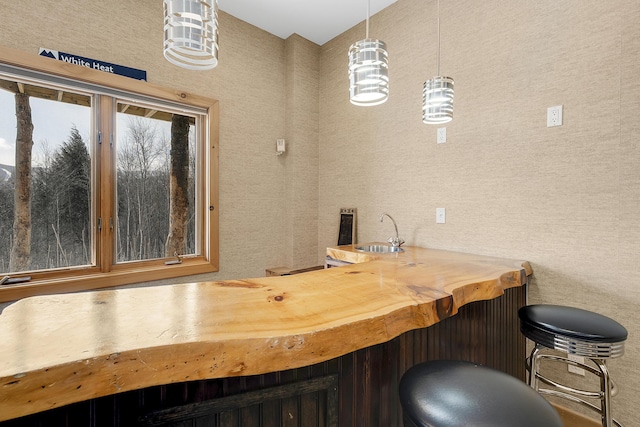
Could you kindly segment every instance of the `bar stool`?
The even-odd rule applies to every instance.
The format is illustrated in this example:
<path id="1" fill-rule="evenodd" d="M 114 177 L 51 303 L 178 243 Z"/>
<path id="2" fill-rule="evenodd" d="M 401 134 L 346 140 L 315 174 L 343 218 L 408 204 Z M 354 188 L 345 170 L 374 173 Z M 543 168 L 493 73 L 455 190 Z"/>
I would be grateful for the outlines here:
<path id="1" fill-rule="evenodd" d="M 400 400 L 402 405 L 404 426 L 409 427 L 489 426 L 494 427 L 563 427 L 560 416 L 548 402 L 526 384 L 507 374 L 493 369 L 462 361 L 429 361 L 413 366 L 402 376 L 399 387 Z"/>
<path id="2" fill-rule="evenodd" d="M 556 396 L 578 403 L 599 413 L 604 427 L 609 427 L 621 424 L 612 418 L 610 401 L 617 391 L 606 366 L 606 359 L 621 357 L 624 352 L 624 344 L 627 337 L 627 331 L 622 325 L 610 318 L 590 311 L 564 306 L 542 304 L 525 306 L 519 310 L 520 327 L 523 334 L 535 344 L 527 362 L 529 373 L 529 385 L 541 394 Z M 600 390 L 594 391 L 570 387 L 540 374 L 540 365 L 543 360 L 551 360 L 579 367 L 600 378 Z M 581 356 L 591 361 L 593 365 L 570 360 L 568 355 Z M 550 353 L 547 349 L 558 350 L 567 354 L 567 356 Z M 553 388 L 539 388 L 539 381 L 551 386 Z M 597 399 L 600 403 L 599 407 L 585 399 Z"/>

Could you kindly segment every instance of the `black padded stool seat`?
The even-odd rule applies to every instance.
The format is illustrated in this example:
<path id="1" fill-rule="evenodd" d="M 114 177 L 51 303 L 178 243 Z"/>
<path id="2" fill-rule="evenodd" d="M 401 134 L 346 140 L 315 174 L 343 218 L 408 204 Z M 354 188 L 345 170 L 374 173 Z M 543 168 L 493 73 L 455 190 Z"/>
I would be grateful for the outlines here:
<path id="1" fill-rule="evenodd" d="M 589 311 L 572 307 L 545 304 L 524 306 L 519 311 L 520 326 L 523 334 L 531 340 L 548 348 L 588 357 L 603 357 L 612 358 L 621 356 L 624 352 L 624 343 L 627 338 L 627 330 L 620 324 L 611 318 Z"/>
<path id="2" fill-rule="evenodd" d="M 399 388 L 405 427 L 442 427 L 446 426 L 485 427 L 563 427 L 562 422 L 557 412 L 547 401 L 526 384 L 508 374 L 489 368 L 462 361 L 432 361 L 419 364 L 408 370 L 402 377 Z"/>

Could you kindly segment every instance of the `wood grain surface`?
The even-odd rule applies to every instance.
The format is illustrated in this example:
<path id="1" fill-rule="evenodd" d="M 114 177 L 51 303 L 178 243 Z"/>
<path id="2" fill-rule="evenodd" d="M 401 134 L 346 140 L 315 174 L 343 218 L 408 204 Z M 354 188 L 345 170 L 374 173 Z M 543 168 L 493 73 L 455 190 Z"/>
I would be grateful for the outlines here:
<path id="1" fill-rule="evenodd" d="M 432 325 L 455 314 L 460 306 L 473 301 L 492 299 L 503 294 L 505 289 L 525 284 L 531 269 L 527 262 L 436 250 L 408 247 L 404 253 L 388 255 L 363 254 L 347 246 L 328 250 L 329 256 L 348 261 L 356 259 L 358 264 L 290 276 L 196 283 L 32 297 L 21 300 L 5 308 L 0 316 L 0 421 L 88 399 L 156 385 L 203 379 L 242 376 L 285 370 L 325 361 L 359 349 L 388 341 L 407 331 Z"/>

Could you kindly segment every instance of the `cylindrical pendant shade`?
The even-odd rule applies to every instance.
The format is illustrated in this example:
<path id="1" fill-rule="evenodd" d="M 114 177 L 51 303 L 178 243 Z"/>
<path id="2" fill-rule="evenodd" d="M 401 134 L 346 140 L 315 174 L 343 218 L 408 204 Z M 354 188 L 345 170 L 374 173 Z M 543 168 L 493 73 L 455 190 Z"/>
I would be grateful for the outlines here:
<path id="1" fill-rule="evenodd" d="M 423 97 L 423 122 L 427 124 L 433 124 L 446 123 L 452 120 L 453 116 L 454 80 L 450 77 L 438 76 L 424 82 Z"/>
<path id="2" fill-rule="evenodd" d="M 205 70 L 214 68 L 218 63 L 218 31 L 217 0 L 164 0 L 164 55 L 167 60 L 176 65 L 193 70 Z"/>
<path id="3" fill-rule="evenodd" d="M 354 43 L 349 50 L 350 100 L 352 104 L 360 106 L 372 106 L 382 104 L 387 100 L 389 93 L 388 62 L 388 57 L 386 49 L 386 44 L 380 40 L 367 38 Z"/>

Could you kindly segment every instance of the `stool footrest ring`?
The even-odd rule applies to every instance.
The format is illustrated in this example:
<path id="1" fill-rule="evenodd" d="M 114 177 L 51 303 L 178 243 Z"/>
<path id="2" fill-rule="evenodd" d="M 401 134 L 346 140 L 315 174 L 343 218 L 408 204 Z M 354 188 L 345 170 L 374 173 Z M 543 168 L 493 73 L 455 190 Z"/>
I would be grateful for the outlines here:
<path id="1" fill-rule="evenodd" d="M 527 360 L 526 367 L 529 372 L 529 385 L 535 390 L 544 395 L 550 395 L 568 400 L 581 405 L 596 412 L 602 417 L 603 427 L 623 426 L 612 417 L 610 409 L 610 400 L 617 390 L 609 375 L 605 360 L 597 358 L 587 358 L 593 366 L 573 360 L 553 352 L 558 350 L 550 349 L 537 342 Z M 540 373 L 540 365 L 543 360 L 553 361 L 582 368 L 600 379 L 600 391 L 584 390 L 562 384 L 550 379 Z M 540 382 L 555 388 L 539 388 Z M 584 398 L 600 402 L 599 407 Z"/>
<path id="2" fill-rule="evenodd" d="M 598 399 L 602 400 L 604 393 L 597 391 L 592 391 L 584 390 L 566 386 L 562 384 L 556 382 L 537 373 L 536 378 L 540 380 L 546 384 L 557 388 L 563 391 L 565 395 L 578 395 L 589 398 Z M 539 393 L 542 389 L 539 388 Z"/>
<path id="3" fill-rule="evenodd" d="M 602 376 L 602 372 L 600 370 L 596 369 L 589 365 L 568 358 L 560 355 L 542 354 L 538 354 L 538 359 L 547 359 L 574 366 L 584 369 L 596 376 Z M 539 373 L 537 373 L 536 377 L 545 383 L 567 391 L 593 398 L 603 398 L 603 393 L 600 389 L 598 392 L 577 389 L 560 384 L 546 377 Z M 609 378 L 610 386 L 611 384 L 610 396 L 613 397 L 617 394 L 618 388 L 613 379 Z M 531 368 L 528 358 L 526 361 L 526 368 L 529 373 L 531 372 Z M 602 364 L 604 361 L 598 361 Z"/>

